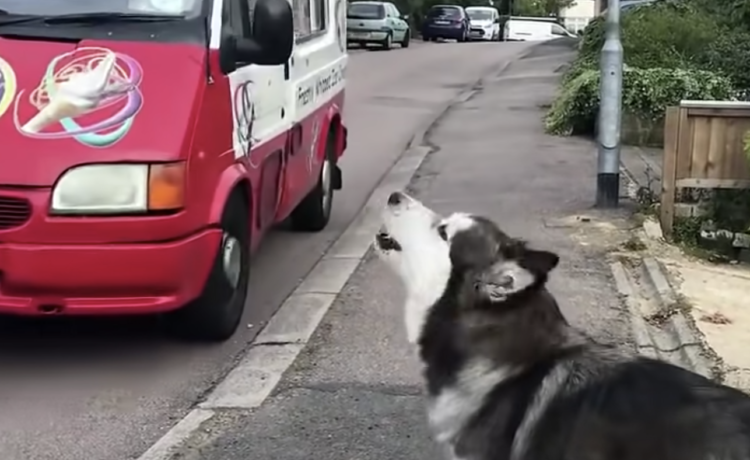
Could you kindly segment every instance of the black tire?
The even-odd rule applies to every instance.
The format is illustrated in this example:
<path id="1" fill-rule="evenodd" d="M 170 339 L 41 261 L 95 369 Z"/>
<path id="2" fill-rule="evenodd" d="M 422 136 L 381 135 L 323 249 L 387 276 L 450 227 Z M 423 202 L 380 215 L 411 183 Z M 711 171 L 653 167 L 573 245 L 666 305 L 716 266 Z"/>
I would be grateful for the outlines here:
<path id="1" fill-rule="evenodd" d="M 166 315 L 167 327 L 179 337 L 190 341 L 205 342 L 220 342 L 229 339 L 236 331 L 242 318 L 248 291 L 250 264 L 249 208 L 241 190 L 237 189 L 230 197 L 225 207 L 221 221 L 221 227 L 224 234 L 206 283 L 200 296 L 194 301 L 182 308 Z M 230 263 L 236 259 L 238 266 L 235 280 L 231 280 L 225 269 L 225 261 L 227 254 L 233 247 L 236 252 L 230 256 Z"/>
<path id="2" fill-rule="evenodd" d="M 402 49 L 403 48 L 408 48 L 410 43 L 411 33 L 410 29 L 407 29 L 407 31 L 400 45 Z"/>
<path id="3" fill-rule="evenodd" d="M 294 210 L 290 216 L 292 228 L 297 231 L 312 232 L 317 232 L 323 230 L 327 225 L 330 219 L 333 201 L 333 176 L 336 163 L 335 152 L 335 137 L 333 132 L 329 132 L 326 144 L 326 153 L 324 163 L 321 167 L 318 182 L 315 187 L 302 201 Z"/>
<path id="4" fill-rule="evenodd" d="M 381 48 L 386 51 L 392 49 L 393 44 L 392 39 L 393 41 L 393 37 L 391 33 L 389 32 L 388 34 L 381 44 Z"/>

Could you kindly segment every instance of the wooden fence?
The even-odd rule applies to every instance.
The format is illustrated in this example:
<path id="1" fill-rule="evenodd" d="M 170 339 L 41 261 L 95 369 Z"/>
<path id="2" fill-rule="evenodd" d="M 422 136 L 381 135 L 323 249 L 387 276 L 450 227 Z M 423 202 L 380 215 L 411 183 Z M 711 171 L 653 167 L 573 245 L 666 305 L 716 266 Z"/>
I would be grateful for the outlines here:
<path id="1" fill-rule="evenodd" d="M 723 188 L 727 189 L 750 188 L 750 165 L 743 149 L 743 138 L 750 129 L 750 102 L 716 101 L 682 101 L 679 107 L 671 107 L 667 109 L 664 129 L 664 148 L 660 218 L 664 236 L 671 236 L 675 214 L 675 202 L 677 190 L 681 188 Z"/>

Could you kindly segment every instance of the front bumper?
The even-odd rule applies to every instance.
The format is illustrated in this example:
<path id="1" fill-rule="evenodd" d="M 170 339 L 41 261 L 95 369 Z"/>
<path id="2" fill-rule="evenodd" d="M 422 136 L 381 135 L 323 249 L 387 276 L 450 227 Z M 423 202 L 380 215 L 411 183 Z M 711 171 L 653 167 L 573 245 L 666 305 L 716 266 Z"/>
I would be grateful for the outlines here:
<path id="1" fill-rule="evenodd" d="M 494 34 L 492 29 L 486 29 L 475 27 L 470 29 L 469 37 L 473 40 L 492 40 Z"/>
<path id="2" fill-rule="evenodd" d="M 165 312 L 179 308 L 198 296 L 206 281 L 222 237 L 220 229 L 207 229 L 176 241 L 133 244 L 60 245 L 0 243 L 0 313 L 18 315 L 47 315 L 51 314 L 92 315 L 147 314 Z"/>

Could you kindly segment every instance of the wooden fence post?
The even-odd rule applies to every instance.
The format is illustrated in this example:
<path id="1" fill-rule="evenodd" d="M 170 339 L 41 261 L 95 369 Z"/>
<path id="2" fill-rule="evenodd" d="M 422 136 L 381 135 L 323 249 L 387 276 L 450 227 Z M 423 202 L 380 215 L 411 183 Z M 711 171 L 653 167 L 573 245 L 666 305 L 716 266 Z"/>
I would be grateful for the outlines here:
<path id="1" fill-rule="evenodd" d="M 667 238 L 671 238 L 673 229 L 674 219 L 674 213 L 676 194 L 676 177 L 679 141 L 681 124 L 680 125 L 681 111 L 680 107 L 668 107 L 666 111 L 664 129 L 664 147 L 662 169 L 662 178 L 661 182 L 662 186 L 660 202 L 660 222 L 663 234 Z"/>

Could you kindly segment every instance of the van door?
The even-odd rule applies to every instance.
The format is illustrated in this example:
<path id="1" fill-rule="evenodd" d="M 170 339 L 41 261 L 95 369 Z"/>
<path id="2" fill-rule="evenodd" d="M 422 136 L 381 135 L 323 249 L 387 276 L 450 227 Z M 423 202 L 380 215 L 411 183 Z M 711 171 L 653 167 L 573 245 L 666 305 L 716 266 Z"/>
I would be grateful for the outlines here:
<path id="1" fill-rule="evenodd" d="M 345 20 L 345 12 L 342 5 L 337 9 L 330 0 L 293 0 L 296 42 L 289 68 L 290 78 L 288 101 L 293 113 L 291 154 L 288 159 L 286 190 L 289 195 L 287 205 L 298 202 L 311 190 L 318 181 L 321 164 L 317 149 L 326 133 L 321 133 L 327 113 L 322 109 L 325 105 L 344 83 L 343 73 L 346 65 Z"/>
<path id="2" fill-rule="evenodd" d="M 234 133 L 233 146 L 236 159 L 245 163 L 249 170 L 254 170 L 257 178 L 256 189 L 256 228 L 263 228 L 272 222 L 277 209 L 283 166 L 283 150 L 270 150 L 261 146 L 285 132 L 288 125 L 287 102 L 286 98 L 287 88 L 284 79 L 284 66 L 273 66 L 245 65 L 228 74 L 232 102 Z M 251 16 L 253 0 L 226 0 L 223 5 L 224 22 L 222 26 L 226 32 L 250 38 Z"/>

